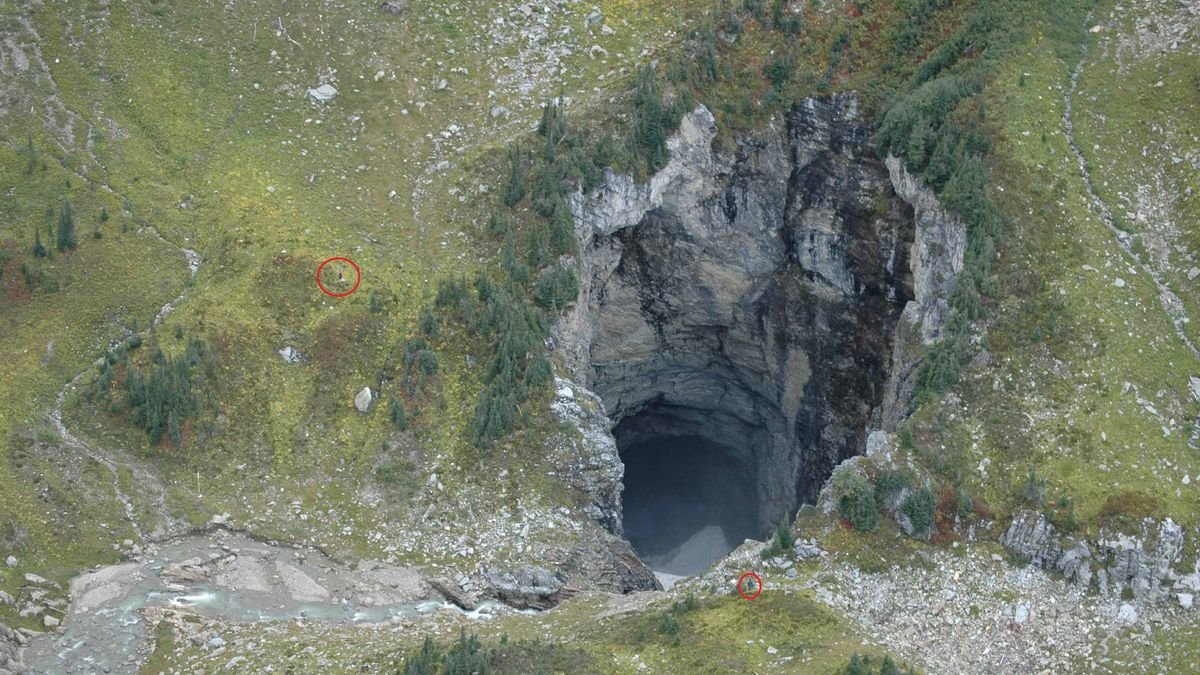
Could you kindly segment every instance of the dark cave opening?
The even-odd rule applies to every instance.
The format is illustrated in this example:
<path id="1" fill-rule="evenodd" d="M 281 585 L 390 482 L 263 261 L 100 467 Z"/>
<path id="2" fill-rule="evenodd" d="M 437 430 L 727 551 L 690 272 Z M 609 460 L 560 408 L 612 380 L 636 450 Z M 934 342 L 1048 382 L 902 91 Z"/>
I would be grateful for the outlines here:
<path id="1" fill-rule="evenodd" d="M 691 435 L 654 436 L 631 444 L 618 444 L 625 465 L 624 522 L 626 536 L 642 559 L 655 571 L 678 576 L 699 574 L 747 538 L 758 538 L 758 497 L 753 472 L 731 449 L 704 437 Z M 638 417 L 632 417 L 618 427 L 619 438 L 622 430 L 638 424 Z"/>
<path id="2" fill-rule="evenodd" d="M 685 400 L 663 394 L 621 417 L 613 432 L 624 467 L 623 518 L 625 534 L 643 561 L 657 573 L 684 577 L 700 573 L 749 538 L 760 540 L 789 508 L 791 499 L 769 499 L 770 483 L 763 478 L 771 473 L 770 428 L 775 425 L 756 415 L 753 395 L 733 387 L 715 400 Z M 685 381 L 695 378 L 695 373 L 679 377 Z"/>

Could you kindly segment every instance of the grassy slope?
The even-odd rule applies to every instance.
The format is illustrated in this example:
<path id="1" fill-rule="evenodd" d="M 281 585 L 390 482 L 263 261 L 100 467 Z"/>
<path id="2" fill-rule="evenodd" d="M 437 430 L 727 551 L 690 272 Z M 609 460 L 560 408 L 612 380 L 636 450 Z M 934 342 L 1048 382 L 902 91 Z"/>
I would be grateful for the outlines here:
<path id="1" fill-rule="evenodd" d="M 1187 377 L 1196 365 L 1162 310 L 1153 284 L 1137 272 L 1093 210 L 1061 124 L 1063 97 L 1080 52 L 1048 30 L 1033 36 L 998 74 L 988 90 L 988 111 L 999 132 L 994 157 L 995 197 L 1013 223 L 1012 246 L 1002 264 L 1003 291 L 986 336 L 994 363 L 967 375 L 960 398 L 929 406 L 917 416 L 918 443 L 950 459 L 962 476 L 990 502 L 1014 509 L 1022 505 L 1022 486 L 1031 468 L 1047 481 L 1047 499 L 1070 498 L 1079 521 L 1092 528 L 1100 525 L 1103 506 L 1111 495 L 1127 491 L 1153 496 L 1153 515 L 1168 515 L 1190 527 L 1197 523 L 1195 484 L 1182 485 L 1184 475 L 1196 476 L 1200 463 L 1186 445 L 1198 408 L 1187 392 Z M 1129 95 L 1109 105 L 1136 108 L 1144 98 Z M 1086 109 L 1092 101 L 1077 94 L 1075 110 Z M 992 462 L 983 480 L 977 466 L 987 457 Z M 1104 166 L 1096 167 L 1100 181 L 1111 176 Z"/>
<path id="2" fill-rule="evenodd" d="M 387 542 L 378 530 L 409 515 L 411 494 L 391 495 L 369 478 L 390 435 L 383 405 L 365 417 L 351 408 L 354 392 L 375 379 L 391 347 L 411 329 L 437 275 L 469 271 L 485 264 L 487 252 L 474 249 L 471 236 L 485 215 L 496 167 L 464 165 L 534 125 L 542 98 L 564 93 L 587 105 L 608 102 L 607 83 L 619 84 L 660 45 L 675 39 L 678 3 L 598 2 L 615 34 L 582 31 L 584 9 L 570 6 L 547 15 L 545 30 L 493 3 L 457 0 L 392 18 L 369 3 L 282 8 L 269 2 L 224 4 L 153 1 L 128 3 L 51 3 L 11 9 L 6 25 L 32 59 L 34 42 L 15 17 L 29 15 L 49 76 L 37 81 L 43 92 L 58 91 L 64 109 L 74 112 L 75 146 L 12 107 L 3 121 L 10 146 L 0 151 L 6 217 L 0 232 L 26 250 L 46 208 L 69 196 L 75 207 L 82 243 L 77 253 L 45 263 L 63 289 L 0 307 L 5 330 L 0 333 L 0 431 L 8 459 L 0 467 L 0 519 L 22 535 L 14 551 L 29 567 L 64 580 L 74 568 L 105 560 L 107 546 L 128 536 L 105 471 L 94 465 L 81 471 L 86 497 L 65 467 L 83 464 L 73 453 L 53 450 L 54 435 L 41 420 L 59 390 L 127 326 L 145 327 L 160 305 L 180 293 L 189 275 L 175 244 L 198 250 L 205 260 L 181 304 L 159 329 L 165 351 L 179 351 L 174 329 L 204 337 L 219 350 L 219 435 L 209 443 L 193 439 L 181 450 L 149 448 L 143 435 L 68 396 L 67 423 L 110 450 L 148 458 L 163 476 L 173 508 L 195 524 L 222 510 L 256 529 L 379 556 Z M 442 358 L 438 392 L 413 438 L 394 439 L 392 454 L 420 461 L 413 473 L 439 472 L 450 495 L 426 495 L 426 500 L 453 505 L 464 460 L 476 461 L 463 435 L 481 374 L 461 357 L 480 348 L 445 330 L 434 346 Z M 340 302 L 319 294 L 311 277 L 319 260 L 336 255 L 353 257 L 364 272 L 358 293 Z M 337 100 L 324 106 L 306 100 L 305 90 L 327 80 L 339 89 Z M 30 129 L 45 170 L 26 177 L 25 129 Z M 312 360 L 303 366 L 284 366 L 275 351 L 292 343 Z M 102 204 L 112 216 L 100 241 L 88 236 Z M 143 526 L 151 523 L 136 486 L 129 485 Z M 142 226 L 153 226 L 172 246 L 139 232 Z M 381 314 L 367 311 L 372 291 L 383 301 Z M 498 489 L 490 485 L 461 500 L 483 499 Z M 291 513 L 293 500 L 313 516 L 302 520 Z M 609 58 L 588 56 L 593 43 L 608 49 Z M 549 36 L 531 47 L 523 33 Z M 111 189 L 91 189 L 76 173 Z M 492 106 L 505 106 L 510 114 L 492 116 Z M 6 571 L 5 587 L 18 579 Z"/>

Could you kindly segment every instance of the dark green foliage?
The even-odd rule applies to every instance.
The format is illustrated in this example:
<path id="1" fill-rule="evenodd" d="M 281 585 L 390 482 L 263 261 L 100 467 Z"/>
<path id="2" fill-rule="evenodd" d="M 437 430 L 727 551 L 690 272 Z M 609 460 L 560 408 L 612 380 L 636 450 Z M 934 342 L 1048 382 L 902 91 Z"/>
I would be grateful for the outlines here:
<path id="1" fill-rule="evenodd" d="M 107 211 L 106 207 L 102 206 L 99 216 L 99 222 L 103 223 L 108 221 L 110 217 Z"/>
<path id="2" fill-rule="evenodd" d="M 875 498 L 878 505 L 883 505 L 894 494 L 905 488 L 910 487 L 912 480 L 908 472 L 900 470 L 890 469 L 880 474 L 875 481 Z"/>
<path id="3" fill-rule="evenodd" d="M 371 290 L 368 295 L 368 299 L 369 311 L 372 313 L 380 313 L 383 309 L 383 304 L 377 293 L 373 290 Z"/>
<path id="4" fill-rule="evenodd" d="M 41 240 L 40 229 L 35 228 L 35 241 L 32 250 L 32 254 L 36 257 L 43 258 L 47 256 L 48 252 Z"/>
<path id="5" fill-rule="evenodd" d="M 391 399 L 389 409 L 389 418 L 393 425 L 397 431 L 403 431 L 407 429 L 409 420 L 405 406 L 403 402 L 400 398 L 393 396 Z"/>
<path id="6" fill-rule="evenodd" d="M 449 647 L 439 647 L 430 637 L 426 637 L 421 647 L 401 656 L 382 657 L 382 669 L 378 656 L 374 663 L 364 664 L 358 670 L 362 672 L 383 672 L 407 675 L 522 675 L 548 673 L 598 672 L 590 657 L 580 648 L 537 642 L 513 642 L 503 635 L 497 642 L 485 644 L 475 635 L 468 636 L 461 630 L 460 635 Z"/>
<path id="7" fill-rule="evenodd" d="M 425 336 L 434 337 L 438 334 L 438 322 L 437 318 L 429 308 L 423 308 L 420 316 L 419 325 L 421 331 Z"/>
<path id="8" fill-rule="evenodd" d="M 1034 470 L 1030 469 L 1026 480 L 1022 488 L 1022 497 L 1027 504 L 1036 507 L 1041 507 L 1045 501 L 1046 480 L 1038 478 Z"/>
<path id="9" fill-rule="evenodd" d="M 509 174 L 503 198 L 505 205 L 511 208 L 523 200 L 526 195 L 526 159 L 520 147 L 513 143 L 508 149 Z"/>
<path id="10" fill-rule="evenodd" d="M 956 512 L 959 518 L 966 519 L 971 517 L 974 512 L 974 499 L 966 488 L 960 486 L 955 490 L 956 504 Z"/>
<path id="11" fill-rule="evenodd" d="M 416 362 L 421 373 L 428 377 L 435 375 L 438 371 L 438 360 L 436 354 L 430 350 L 426 349 L 417 352 Z"/>
<path id="12" fill-rule="evenodd" d="M 648 64 L 639 72 L 634 103 L 635 109 L 635 122 L 633 132 L 634 145 L 645 157 L 647 171 L 652 174 L 664 165 L 667 160 L 666 142 L 667 138 L 667 130 L 664 121 L 663 102 L 657 84 L 655 69 L 653 64 Z"/>
<path id="13" fill-rule="evenodd" d="M 863 532 L 869 532 L 877 526 L 879 517 L 873 488 L 866 478 L 852 472 L 839 473 L 834 486 L 835 492 L 838 496 L 838 507 L 840 515 L 845 519 L 857 530 Z"/>
<path id="14" fill-rule="evenodd" d="M 769 545 L 763 549 L 761 555 L 764 559 L 784 555 L 790 556 L 792 553 L 792 548 L 795 542 L 789 524 L 785 516 L 780 522 L 776 530 L 775 535 Z"/>
<path id="15" fill-rule="evenodd" d="M 467 295 L 467 291 L 465 283 L 462 279 L 452 278 L 444 278 L 439 282 L 438 289 L 435 298 L 435 306 L 439 308 L 459 308 Z"/>
<path id="16" fill-rule="evenodd" d="M 60 251 L 66 251 L 76 248 L 78 243 L 76 233 L 74 219 L 70 202 L 64 202 L 58 221 L 58 230 L 56 240 L 56 248 Z"/>
<path id="17" fill-rule="evenodd" d="M 789 81 L 795 68 L 795 62 L 793 57 L 789 54 L 774 56 L 763 68 L 763 73 L 768 79 L 775 89 L 782 89 Z"/>
<path id="18" fill-rule="evenodd" d="M 169 445 L 177 447 L 183 443 L 183 424 L 205 411 L 205 388 L 215 373 L 215 357 L 202 340 L 194 338 L 189 341 L 185 354 L 178 357 L 166 357 L 152 340 L 152 350 L 147 363 L 139 364 L 129 358 L 129 351 L 125 349 L 110 355 L 103 363 L 95 387 L 96 395 L 107 394 L 114 378 L 114 367 L 124 367 L 124 409 L 128 410 L 132 422 L 147 433 L 151 442 L 157 444 L 165 439 Z M 138 338 L 130 341 L 130 349 L 142 343 Z"/>
<path id="19" fill-rule="evenodd" d="M 932 491 L 927 487 L 922 486 L 909 494 L 901 506 L 901 510 L 910 520 L 916 534 L 922 535 L 928 532 L 933 520 L 935 505 L 935 499 Z"/>
<path id="20" fill-rule="evenodd" d="M 839 675 L 915 675 L 915 671 L 910 667 L 899 667 L 890 656 L 886 655 L 881 659 L 867 655 L 862 655 L 854 653 L 846 666 L 839 671 Z"/>
<path id="21" fill-rule="evenodd" d="M 488 227 L 488 233 L 494 237 L 502 237 L 510 234 L 514 227 L 513 219 L 508 215 L 501 213 L 493 212 L 489 218 Z"/>
<path id="22" fill-rule="evenodd" d="M 579 291 L 578 280 L 573 268 L 560 266 L 556 266 L 543 271 L 539 276 L 534 288 L 534 296 L 538 305 L 552 312 L 556 312 L 570 304 L 576 297 Z"/>

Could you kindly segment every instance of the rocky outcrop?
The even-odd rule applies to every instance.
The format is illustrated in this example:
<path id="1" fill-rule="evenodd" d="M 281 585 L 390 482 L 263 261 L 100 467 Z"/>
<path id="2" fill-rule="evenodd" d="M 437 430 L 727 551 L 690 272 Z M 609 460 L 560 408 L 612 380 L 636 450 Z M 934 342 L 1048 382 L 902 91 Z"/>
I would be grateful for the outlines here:
<path id="1" fill-rule="evenodd" d="M 962 230 L 909 175 L 889 167 L 872 153 L 854 94 L 807 100 L 757 132 L 738 137 L 735 151 L 714 150 L 715 120 L 703 106 L 685 117 L 669 144 L 670 162 L 646 183 L 610 172 L 598 190 L 571 198 L 582 256 L 579 301 L 554 329 L 558 355 L 580 383 L 600 395 L 614 424 L 617 443 L 626 448 L 651 438 L 698 434 L 728 448 L 736 469 L 728 478 L 758 491 L 759 512 L 754 515 L 764 532 L 803 500 L 812 500 L 835 464 L 865 447 L 867 428 L 903 418 L 905 385 L 888 387 L 897 368 L 915 372 L 916 351 L 894 349 L 903 311 L 914 334 L 936 341 L 948 291 L 962 265 Z"/>
<path id="2" fill-rule="evenodd" d="M 23 633 L 13 629 L 0 622 L 0 674 L 24 675 L 31 672 L 24 664 L 22 656 L 28 637 Z"/>
<path id="3" fill-rule="evenodd" d="M 485 571 L 483 576 L 490 587 L 489 593 L 498 600 L 514 608 L 543 610 L 549 609 L 574 594 L 576 590 L 566 586 L 562 579 L 545 569 L 537 567 L 523 567 L 511 572 L 493 569 Z"/>
<path id="4" fill-rule="evenodd" d="M 1173 568 L 1181 562 L 1185 539 L 1183 529 L 1170 518 L 1159 521 L 1145 519 L 1138 535 L 1119 533 L 1103 533 L 1093 542 L 1060 533 L 1038 512 L 1021 512 L 1015 518 L 999 541 L 1007 550 L 1044 569 L 1062 574 L 1067 580 L 1098 589 L 1103 596 L 1120 596 L 1127 588 L 1136 598 L 1152 602 L 1160 602 L 1173 599 L 1186 608 L 1192 608 L 1195 593 L 1200 590 L 1200 564 L 1194 562 L 1191 569 L 1177 571 Z"/>

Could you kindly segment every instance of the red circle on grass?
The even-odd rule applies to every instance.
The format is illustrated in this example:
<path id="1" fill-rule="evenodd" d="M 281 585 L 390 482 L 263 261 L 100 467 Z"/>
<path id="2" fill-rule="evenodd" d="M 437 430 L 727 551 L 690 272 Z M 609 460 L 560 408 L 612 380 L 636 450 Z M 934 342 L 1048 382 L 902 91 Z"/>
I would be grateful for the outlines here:
<path id="1" fill-rule="evenodd" d="M 756 599 L 762 593 L 763 587 L 761 579 L 758 575 L 751 572 L 747 572 L 740 577 L 737 584 L 738 593 L 745 599 L 750 600 Z M 753 577 L 757 585 L 757 589 L 752 596 L 743 591 L 742 586 L 746 579 L 752 577 Z"/>
<path id="2" fill-rule="evenodd" d="M 340 298 L 348 296 L 355 292 L 361 283 L 361 272 L 359 268 L 353 261 L 348 258 L 342 257 L 331 257 L 322 262 L 317 268 L 316 277 L 316 282 L 320 290 L 327 295 L 336 298 Z M 351 265 L 355 271 L 356 279 L 353 287 L 344 293 L 335 293 L 325 288 L 322 283 L 321 278 L 321 274 L 325 266 L 333 261 L 342 261 Z"/>

